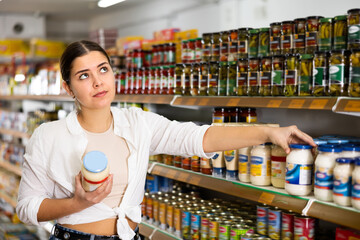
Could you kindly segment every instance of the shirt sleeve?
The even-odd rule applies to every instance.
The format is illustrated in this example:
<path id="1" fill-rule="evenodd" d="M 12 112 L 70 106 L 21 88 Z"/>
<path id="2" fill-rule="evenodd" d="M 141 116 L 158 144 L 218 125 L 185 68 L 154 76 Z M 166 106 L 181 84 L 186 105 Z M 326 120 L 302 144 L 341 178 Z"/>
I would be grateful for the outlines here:
<path id="1" fill-rule="evenodd" d="M 144 112 L 145 118 L 149 128 L 152 133 L 152 137 L 150 151 L 150 155 L 161 154 L 166 154 L 188 156 L 197 156 L 207 158 L 213 157 L 213 153 L 205 153 L 203 149 L 203 139 L 207 129 L 211 126 L 207 125 L 199 126 L 191 122 L 185 122 L 181 123 L 177 121 L 172 121 L 160 115 L 154 113 L 148 112 Z"/>
<path id="2" fill-rule="evenodd" d="M 46 163 L 45 159 L 46 157 L 43 152 L 44 145 L 41 140 L 43 135 L 42 132 L 43 129 L 40 125 L 34 132 L 26 147 L 26 151 L 24 156 L 24 160 L 21 180 L 20 183 L 16 211 L 21 221 L 28 224 L 39 225 L 46 224 L 44 223 L 39 223 L 37 219 L 37 214 L 42 201 L 46 198 L 51 198 L 54 187 L 54 182 L 46 175 Z"/>

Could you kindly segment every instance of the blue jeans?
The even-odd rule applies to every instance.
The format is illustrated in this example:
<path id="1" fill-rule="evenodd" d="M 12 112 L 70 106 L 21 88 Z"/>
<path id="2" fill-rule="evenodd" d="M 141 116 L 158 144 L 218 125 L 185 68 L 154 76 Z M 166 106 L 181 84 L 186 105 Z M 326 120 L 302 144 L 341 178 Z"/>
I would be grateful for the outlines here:
<path id="1" fill-rule="evenodd" d="M 95 237 L 100 235 L 93 235 L 95 234 L 88 235 L 90 234 L 79 231 L 68 228 L 62 226 L 57 224 L 56 226 L 59 228 L 63 229 L 61 230 L 66 230 L 66 232 L 78 234 L 86 236 L 89 236 L 89 240 L 93 240 L 94 238 Z M 54 235 L 54 231 L 53 230 L 50 236 L 49 240 L 61 240 Z M 136 239 L 136 235 L 132 240 L 142 240 L 140 236 Z M 139 231 L 139 228 L 138 225 L 134 231 L 137 232 Z"/>

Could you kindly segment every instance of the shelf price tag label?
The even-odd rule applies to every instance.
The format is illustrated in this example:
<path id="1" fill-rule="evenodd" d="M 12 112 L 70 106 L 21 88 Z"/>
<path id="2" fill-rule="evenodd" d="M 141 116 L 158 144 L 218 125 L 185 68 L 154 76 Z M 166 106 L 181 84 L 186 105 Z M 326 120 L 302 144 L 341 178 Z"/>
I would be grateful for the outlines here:
<path id="1" fill-rule="evenodd" d="M 304 106 L 305 100 L 301 99 L 293 99 L 295 100 L 291 100 L 289 104 L 289 108 L 302 108 L 303 104 Z"/>
<path id="2" fill-rule="evenodd" d="M 265 192 L 263 192 L 260 196 L 258 200 L 258 202 L 267 204 L 271 204 L 273 200 L 276 197 L 274 196 L 276 195 Z"/>
<path id="3" fill-rule="evenodd" d="M 186 100 L 186 105 L 195 105 L 195 103 L 197 99 L 195 98 L 190 98 Z"/>
<path id="4" fill-rule="evenodd" d="M 266 107 L 269 108 L 279 108 L 282 102 L 282 100 L 270 100 L 267 105 Z"/>
<path id="5" fill-rule="evenodd" d="M 238 106 L 239 102 L 240 102 L 240 98 L 233 98 L 229 99 L 226 105 L 229 106 Z"/>
<path id="6" fill-rule="evenodd" d="M 349 100 L 345 106 L 344 109 L 344 111 L 351 112 L 360 112 L 360 101 Z"/>
<path id="7" fill-rule="evenodd" d="M 202 100 L 201 98 L 198 105 L 204 106 L 208 105 L 209 99 L 207 98 L 203 98 Z"/>
<path id="8" fill-rule="evenodd" d="M 326 99 L 315 99 L 317 100 L 313 100 L 310 105 L 309 108 L 310 109 L 324 109 L 326 105 L 328 102 L 328 100 Z"/>

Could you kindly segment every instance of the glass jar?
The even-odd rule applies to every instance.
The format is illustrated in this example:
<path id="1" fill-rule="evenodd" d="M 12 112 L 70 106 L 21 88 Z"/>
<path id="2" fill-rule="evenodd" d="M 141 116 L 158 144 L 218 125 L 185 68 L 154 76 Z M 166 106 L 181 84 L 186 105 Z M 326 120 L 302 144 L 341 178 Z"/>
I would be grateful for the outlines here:
<path id="1" fill-rule="evenodd" d="M 204 33 L 202 36 L 202 61 L 209 62 L 211 58 L 211 33 Z"/>
<path id="2" fill-rule="evenodd" d="M 256 109 L 254 108 L 245 108 L 243 112 L 245 116 L 247 124 L 248 123 L 256 123 L 257 121 L 257 116 Z"/>
<path id="3" fill-rule="evenodd" d="M 81 168 L 82 178 L 82 185 L 85 191 L 93 191 L 95 190 L 108 178 L 109 174 L 109 169 L 108 160 L 105 154 L 99 151 L 91 151 L 87 153 L 86 153 L 84 157 L 83 158 L 83 163 Z"/>
<path id="4" fill-rule="evenodd" d="M 297 96 L 298 94 L 298 90 L 297 86 L 298 84 L 297 80 L 298 74 L 297 75 L 298 69 L 298 54 L 287 54 L 285 58 L 285 69 L 284 80 L 285 84 L 284 91 L 284 95 L 289 97 L 292 96 Z"/>
<path id="5" fill-rule="evenodd" d="M 251 28 L 242 28 L 238 29 L 238 35 L 239 39 L 238 48 L 238 57 L 241 58 L 246 58 L 248 57 L 248 53 L 249 37 L 249 30 L 253 29 Z"/>
<path id="6" fill-rule="evenodd" d="M 238 150 L 238 155 L 239 167 L 238 165 L 239 172 L 238 176 L 240 181 L 243 182 L 249 183 L 250 181 L 250 173 L 251 153 L 252 147 L 247 147 L 239 149 Z"/>
<path id="7" fill-rule="evenodd" d="M 284 73 L 285 57 L 282 55 L 277 55 L 272 58 L 272 64 L 271 83 L 271 95 L 274 96 L 283 96 L 284 94 Z"/>
<path id="8" fill-rule="evenodd" d="M 132 94 L 132 89 L 131 89 L 133 81 L 133 74 L 134 70 L 131 68 L 132 69 L 128 69 L 126 76 L 126 80 L 125 83 L 126 83 L 125 85 L 124 94 Z"/>
<path id="9" fill-rule="evenodd" d="M 149 89 L 150 69 L 149 67 L 145 67 L 143 70 L 143 81 L 142 90 L 142 94 L 149 94 Z"/>
<path id="10" fill-rule="evenodd" d="M 347 96 L 348 94 L 349 60 L 349 58 L 350 52 L 346 50 L 334 50 L 330 52 L 329 67 L 329 85 L 328 94 L 331 96 Z"/>
<path id="11" fill-rule="evenodd" d="M 319 41 L 318 43 L 319 47 L 319 51 L 330 51 L 332 47 L 333 31 L 332 18 L 322 18 L 321 20 L 320 18 L 319 31 Z"/>
<path id="12" fill-rule="evenodd" d="M 270 96 L 271 94 L 271 83 L 272 63 L 272 57 L 262 57 L 260 61 L 260 66 L 259 70 L 260 70 L 259 90 L 258 95 L 261 96 Z"/>
<path id="13" fill-rule="evenodd" d="M 184 64 L 176 64 L 175 67 L 175 77 L 174 75 L 175 81 L 175 94 L 177 95 L 181 95 L 182 93 L 182 80 L 183 74 Z"/>
<path id="14" fill-rule="evenodd" d="M 305 30 L 306 19 L 304 18 L 296 18 L 298 19 L 294 19 L 294 27 L 293 31 L 294 35 L 294 53 L 303 54 L 305 53 Z"/>
<path id="15" fill-rule="evenodd" d="M 285 179 L 286 161 L 286 157 L 287 155 L 283 148 L 277 145 L 273 145 L 272 149 L 271 150 L 271 184 L 275 187 L 280 188 L 284 188 L 285 186 Z"/>
<path id="16" fill-rule="evenodd" d="M 259 91 L 259 58 L 249 58 L 248 61 L 248 75 L 247 94 L 249 96 L 257 96 Z"/>
<path id="17" fill-rule="evenodd" d="M 360 9 L 358 8 L 356 9 L 352 9 L 348 10 L 348 17 L 347 21 L 348 27 L 348 49 L 360 49 Z"/>
<path id="18" fill-rule="evenodd" d="M 258 57 L 265 57 L 270 55 L 270 46 L 269 42 L 270 36 L 270 28 L 260 28 L 259 31 L 259 42 L 258 53 Z"/>
<path id="19" fill-rule="evenodd" d="M 160 94 L 160 90 L 161 78 L 161 67 L 159 66 L 157 67 L 155 67 L 155 74 L 154 89 L 153 94 Z"/>
<path id="20" fill-rule="evenodd" d="M 190 84 L 191 92 L 190 90 L 191 96 L 197 96 L 199 93 L 199 78 L 201 74 L 200 69 L 200 64 L 198 63 L 193 63 L 192 66 L 190 82 Z"/>
<path id="21" fill-rule="evenodd" d="M 137 69 L 135 74 L 136 74 L 134 83 L 134 88 L 133 93 L 136 94 L 140 94 L 141 92 L 141 88 L 143 80 L 143 72 L 142 68 L 138 68 L 140 69 Z"/>
<path id="22" fill-rule="evenodd" d="M 220 59 L 220 33 L 217 32 L 212 34 L 211 43 L 211 61 L 219 61 Z"/>
<path id="23" fill-rule="evenodd" d="M 196 39 L 189 39 L 188 42 L 188 63 L 194 63 L 196 58 L 195 40 Z"/>
<path id="24" fill-rule="evenodd" d="M 196 38 L 195 41 L 195 62 L 200 62 L 202 58 L 202 38 Z"/>
<path id="25" fill-rule="evenodd" d="M 188 63 L 188 54 L 189 56 L 188 52 L 189 54 L 188 44 L 188 40 L 183 40 L 181 43 L 181 59 L 182 63 Z"/>
<path id="26" fill-rule="evenodd" d="M 201 158 L 200 162 L 201 172 L 202 173 L 208 175 L 212 175 L 212 164 L 211 159 L 207 158 Z"/>
<path id="27" fill-rule="evenodd" d="M 228 62 L 220 62 L 219 74 L 218 89 L 217 96 L 225 96 L 226 94 L 226 85 L 228 77 Z"/>
<path id="28" fill-rule="evenodd" d="M 134 49 L 134 57 L 133 55 L 134 61 L 134 68 L 138 69 L 142 67 L 143 67 L 143 63 L 144 53 L 141 49 Z"/>
<path id="29" fill-rule="evenodd" d="M 321 16 L 311 16 L 306 18 L 306 35 L 305 48 L 305 52 L 308 54 L 312 54 L 316 51 L 318 51 L 318 36 L 320 19 L 324 17 Z"/>
<path id="30" fill-rule="evenodd" d="M 360 49 L 354 49 L 351 51 L 350 60 L 349 79 L 349 96 L 356 97 L 360 97 Z"/>
<path id="31" fill-rule="evenodd" d="M 232 108 L 228 108 L 228 110 L 229 122 L 230 122 L 234 123 L 239 122 L 238 116 L 239 114 L 239 108 L 235 107 L 230 107 Z"/>
<path id="32" fill-rule="evenodd" d="M 229 37 L 228 42 L 229 40 L 229 46 L 228 61 L 236 61 L 238 58 L 238 30 L 236 29 L 234 29 L 229 31 Z"/>
<path id="33" fill-rule="evenodd" d="M 257 57 L 258 55 L 259 36 L 259 30 L 257 29 L 251 29 L 249 32 L 249 47 L 248 51 L 249 53 L 249 57 Z"/>
<path id="34" fill-rule="evenodd" d="M 298 95 L 301 96 L 310 96 L 312 92 L 312 88 L 313 84 L 312 85 L 313 76 L 312 71 L 313 73 L 313 55 L 309 54 L 303 54 L 300 56 L 299 63 L 299 74 L 298 91 Z"/>
<path id="35" fill-rule="evenodd" d="M 209 73 L 209 63 L 207 62 L 201 62 L 200 65 L 199 85 L 199 95 L 202 96 L 206 96 L 207 94 L 208 75 Z"/>
<path id="36" fill-rule="evenodd" d="M 347 49 L 347 37 L 348 33 L 347 20 L 347 15 L 342 15 L 334 17 L 334 27 L 333 31 L 334 37 L 333 48 L 334 50 L 338 50 Z"/>
<path id="37" fill-rule="evenodd" d="M 158 62 L 158 45 L 152 45 L 151 51 L 152 53 L 151 52 L 152 57 L 150 58 L 152 58 L 151 63 L 152 66 L 157 66 Z"/>
<path id="38" fill-rule="evenodd" d="M 207 95 L 210 96 L 216 96 L 218 91 L 218 87 L 219 69 L 219 62 L 217 61 L 211 61 L 209 67 L 209 71 L 207 89 Z"/>
<path id="39" fill-rule="evenodd" d="M 237 87 L 237 81 L 238 69 L 237 62 L 235 61 L 230 61 L 232 62 L 228 62 L 228 75 L 226 87 L 226 95 L 229 96 L 236 96 L 238 88 Z"/>
<path id="40" fill-rule="evenodd" d="M 228 31 L 224 31 L 220 33 L 220 61 L 228 61 L 228 57 L 229 39 L 229 33 Z"/>
<path id="41" fill-rule="evenodd" d="M 120 81 L 120 83 L 117 88 L 116 91 L 117 94 L 124 94 L 125 90 L 126 80 L 126 73 L 125 71 L 121 71 L 119 75 Z"/>
<path id="42" fill-rule="evenodd" d="M 160 79 L 160 89 L 159 94 L 167 94 L 168 90 L 168 73 L 169 67 L 167 66 L 164 66 L 160 67 L 160 74 L 161 72 Z"/>
<path id="43" fill-rule="evenodd" d="M 167 44 L 164 44 L 164 65 L 168 65 L 169 63 L 169 47 L 170 49 L 169 43 L 165 43 Z"/>
<path id="44" fill-rule="evenodd" d="M 145 51 L 144 54 L 145 54 L 144 59 L 144 67 L 150 67 L 152 63 L 152 51 L 149 49 Z"/>
<path id="45" fill-rule="evenodd" d="M 176 60 L 176 47 L 175 43 L 169 43 L 168 46 L 168 54 L 167 52 L 168 56 L 167 58 L 168 60 L 168 64 L 173 65 L 175 64 Z"/>
<path id="46" fill-rule="evenodd" d="M 279 22 L 275 22 L 270 24 L 270 51 L 271 55 L 276 55 L 281 54 L 281 23 Z"/>
<path id="47" fill-rule="evenodd" d="M 328 91 L 327 89 L 328 83 L 328 68 L 329 52 L 320 51 L 316 51 L 314 56 L 313 65 L 313 80 L 312 95 L 315 96 L 326 96 Z"/>
<path id="48" fill-rule="evenodd" d="M 281 53 L 284 54 L 292 53 L 293 51 L 294 46 L 293 41 L 293 30 L 294 22 L 292 21 L 283 21 L 281 24 Z"/>
<path id="49" fill-rule="evenodd" d="M 360 157 L 356 157 L 355 159 L 354 157 L 355 165 L 354 169 L 352 172 L 352 194 L 351 192 L 352 198 L 351 203 L 353 207 L 359 210 L 360 210 Z"/>
<path id="50" fill-rule="evenodd" d="M 267 144 L 263 144 L 256 146 L 255 145 L 251 151 L 250 179 L 250 182 L 255 185 L 262 186 L 269 186 L 271 183 L 271 175 L 270 177 L 271 171 L 271 143 L 265 143 Z"/>
<path id="51" fill-rule="evenodd" d="M 212 118 L 212 123 L 223 123 L 228 122 L 228 112 L 225 108 L 219 107 L 217 107 L 213 109 Z"/>
<path id="52" fill-rule="evenodd" d="M 168 83 L 167 90 L 168 88 L 167 94 L 172 95 L 175 93 L 175 88 L 174 90 L 175 84 L 175 65 L 170 65 L 168 69 Z"/>
<path id="53" fill-rule="evenodd" d="M 164 63 L 164 46 L 163 44 L 159 44 L 158 47 L 158 62 L 157 66 L 162 66 Z"/>
<path id="54" fill-rule="evenodd" d="M 190 63 L 186 63 L 188 64 L 184 64 L 184 67 L 182 75 L 181 90 L 181 94 L 184 96 L 190 96 L 191 94 L 190 80 L 191 74 L 191 70 L 192 64 Z"/>
<path id="55" fill-rule="evenodd" d="M 334 170 L 334 176 L 333 197 L 334 203 L 335 203 L 342 206 L 351 206 L 351 184 L 352 186 L 351 180 L 353 168 L 352 164 L 353 160 L 352 158 L 337 158 Z"/>
<path id="56" fill-rule="evenodd" d="M 238 96 L 247 96 L 247 91 L 248 73 L 248 59 L 246 58 L 242 58 L 238 60 L 238 73 L 237 84 L 238 88 L 237 93 Z"/>

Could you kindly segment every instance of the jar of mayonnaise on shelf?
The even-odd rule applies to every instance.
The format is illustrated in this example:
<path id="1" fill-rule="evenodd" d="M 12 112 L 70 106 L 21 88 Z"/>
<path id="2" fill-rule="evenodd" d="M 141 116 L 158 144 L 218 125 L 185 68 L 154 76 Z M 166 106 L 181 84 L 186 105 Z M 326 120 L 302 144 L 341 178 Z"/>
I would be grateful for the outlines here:
<path id="1" fill-rule="evenodd" d="M 353 207 L 360 210 L 360 157 L 356 157 L 358 158 L 355 158 L 355 168 L 352 173 L 352 198 L 351 202 Z"/>
<path id="2" fill-rule="evenodd" d="M 254 147 L 251 151 L 250 180 L 252 184 L 256 185 L 265 186 L 269 186 L 271 183 L 271 176 L 270 178 L 271 171 L 271 143 L 265 143 Z"/>
<path id="3" fill-rule="evenodd" d="M 312 146 L 308 145 L 296 144 L 290 144 L 291 152 L 287 155 L 286 162 L 286 178 L 285 189 L 289 194 L 302 196 L 310 194 L 312 190 L 312 185 L 313 165 L 314 161 L 313 156 L 311 150 Z"/>
<path id="4" fill-rule="evenodd" d="M 345 144 L 343 145 L 342 146 L 342 150 L 341 157 L 348 158 L 352 158 L 359 157 L 360 155 L 360 147 L 359 145 L 349 144 Z"/>
<path id="5" fill-rule="evenodd" d="M 334 202 L 339 205 L 344 206 L 351 206 L 351 180 L 353 168 L 353 159 L 351 158 L 337 158 L 336 160 L 336 164 L 334 170 L 334 177 L 333 198 Z"/>
<path id="6" fill-rule="evenodd" d="M 238 180 L 238 155 L 237 150 L 231 150 L 229 151 L 224 151 L 224 156 L 226 168 L 226 179 L 229 180 Z"/>
<path id="7" fill-rule="evenodd" d="M 318 148 L 322 145 L 327 144 L 327 141 L 323 139 L 318 138 L 314 138 L 316 139 L 313 139 L 314 142 L 317 146 L 315 150 L 314 157 L 314 159 L 316 159 L 318 154 Z"/>
<path id="8" fill-rule="evenodd" d="M 315 197 L 319 200 L 326 201 L 333 201 L 333 172 L 335 165 L 336 158 L 339 158 L 341 153 L 341 149 L 335 145 L 331 145 L 325 144 L 327 145 L 322 145 L 318 147 L 319 153 L 315 161 L 315 180 L 314 193 Z"/>
<path id="9" fill-rule="evenodd" d="M 215 177 L 221 178 L 225 178 L 226 170 L 224 156 L 223 152 L 216 152 L 214 156 L 211 158 L 213 167 L 213 171 L 212 175 Z"/>
<path id="10" fill-rule="evenodd" d="M 280 188 L 284 188 L 285 186 L 285 179 L 286 161 L 286 157 L 287 155 L 281 146 L 275 145 L 272 147 L 271 154 L 271 184 L 275 187 Z"/>
<path id="11" fill-rule="evenodd" d="M 238 157 L 239 167 L 238 165 L 239 171 L 239 180 L 242 182 L 246 182 L 246 183 L 250 182 L 250 169 L 251 157 L 251 153 L 252 147 L 246 147 L 238 150 Z"/>
<path id="12" fill-rule="evenodd" d="M 105 154 L 99 151 L 89 151 L 83 158 L 83 164 L 81 169 L 82 177 L 82 185 L 85 191 L 93 191 L 99 187 L 104 181 L 106 181 L 109 175 L 109 169 L 108 162 L 107 158 Z"/>

